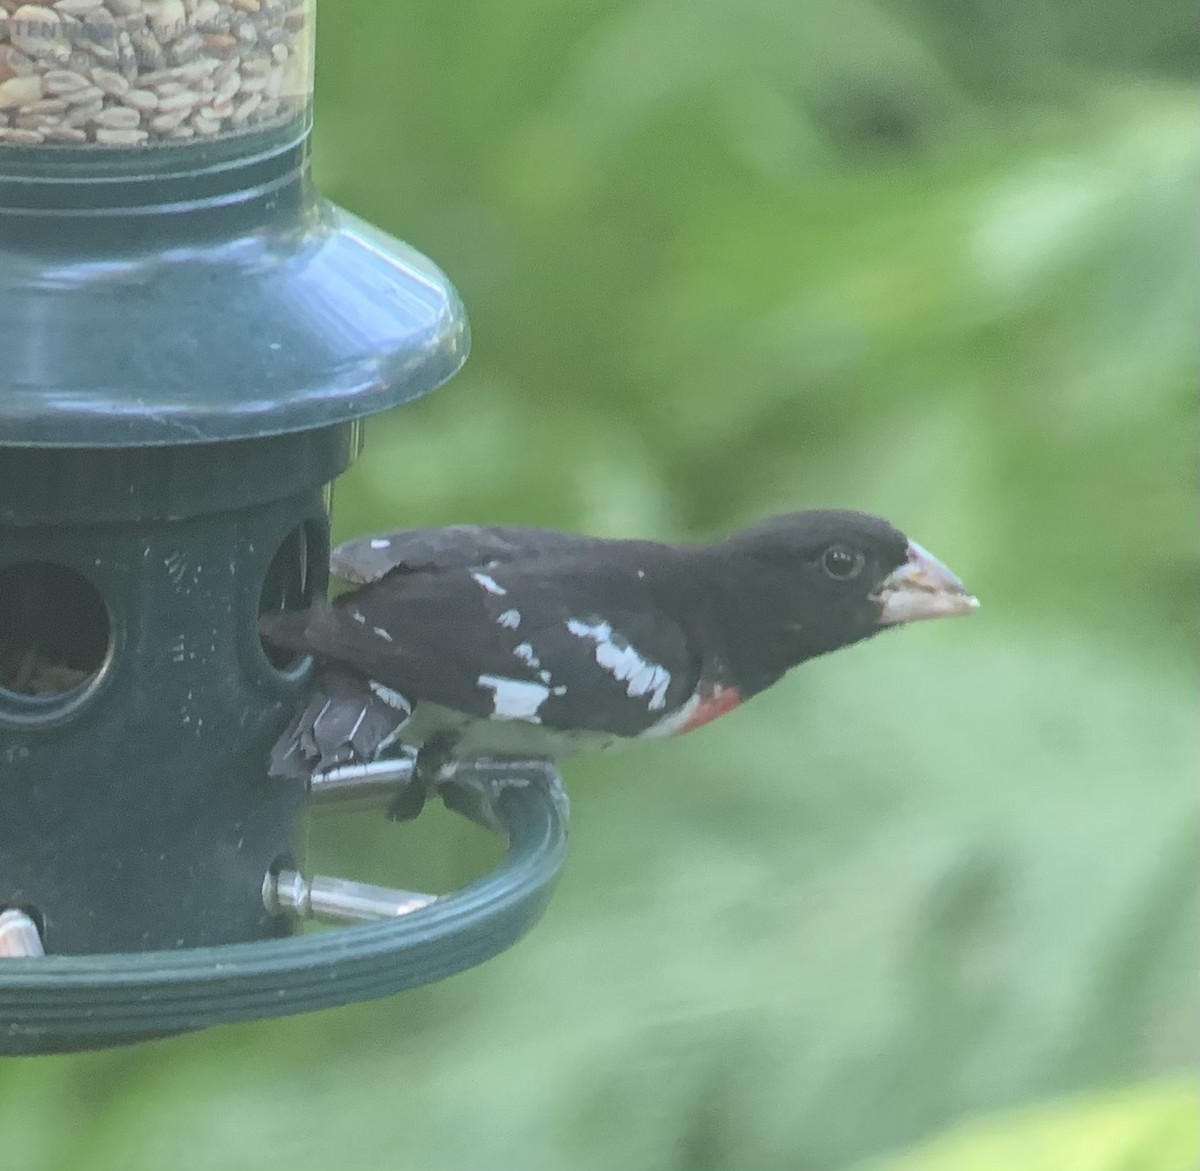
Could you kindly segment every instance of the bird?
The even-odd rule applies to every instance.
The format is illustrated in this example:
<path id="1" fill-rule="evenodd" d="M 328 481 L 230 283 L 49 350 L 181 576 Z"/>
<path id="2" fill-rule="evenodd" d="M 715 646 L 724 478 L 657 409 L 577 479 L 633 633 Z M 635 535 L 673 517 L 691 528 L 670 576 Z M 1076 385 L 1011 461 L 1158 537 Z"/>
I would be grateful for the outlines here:
<path id="1" fill-rule="evenodd" d="M 885 519 L 851 510 L 806 510 L 771 516 L 711 542 L 681 543 L 599 537 L 520 526 L 464 524 L 381 533 L 348 540 L 333 551 L 329 569 L 348 587 L 331 601 L 261 615 L 260 632 L 269 645 L 311 658 L 315 666 L 306 692 L 270 753 L 268 772 L 273 778 L 310 780 L 330 770 L 403 752 L 415 754 L 419 784 L 408 804 L 395 801 L 392 816 L 414 816 L 439 777 L 448 778 L 456 760 L 546 761 L 688 733 L 732 712 L 775 684 L 796 666 L 898 627 L 972 612 L 980 603 L 943 563 Z"/>

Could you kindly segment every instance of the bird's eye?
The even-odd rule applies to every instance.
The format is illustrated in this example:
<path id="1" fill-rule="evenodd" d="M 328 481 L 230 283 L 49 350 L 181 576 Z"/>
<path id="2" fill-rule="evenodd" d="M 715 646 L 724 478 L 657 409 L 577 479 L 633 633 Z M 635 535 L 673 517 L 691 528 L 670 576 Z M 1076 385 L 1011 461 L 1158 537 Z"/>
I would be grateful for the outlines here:
<path id="1" fill-rule="evenodd" d="M 835 545 L 825 550 L 821 557 L 821 565 L 826 574 L 833 579 L 841 581 L 852 579 L 860 573 L 865 563 L 865 559 L 862 553 L 840 545 Z"/>

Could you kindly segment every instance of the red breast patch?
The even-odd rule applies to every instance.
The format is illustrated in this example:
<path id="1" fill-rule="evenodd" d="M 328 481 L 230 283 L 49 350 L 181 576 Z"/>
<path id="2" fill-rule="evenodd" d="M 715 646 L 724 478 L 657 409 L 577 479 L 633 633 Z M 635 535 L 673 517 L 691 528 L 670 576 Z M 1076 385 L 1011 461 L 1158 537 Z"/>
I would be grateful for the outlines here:
<path id="1" fill-rule="evenodd" d="M 737 689 L 723 687 L 718 684 L 701 688 L 698 703 L 680 729 L 681 733 L 689 731 L 708 723 L 732 710 L 742 702 L 742 698 Z"/>

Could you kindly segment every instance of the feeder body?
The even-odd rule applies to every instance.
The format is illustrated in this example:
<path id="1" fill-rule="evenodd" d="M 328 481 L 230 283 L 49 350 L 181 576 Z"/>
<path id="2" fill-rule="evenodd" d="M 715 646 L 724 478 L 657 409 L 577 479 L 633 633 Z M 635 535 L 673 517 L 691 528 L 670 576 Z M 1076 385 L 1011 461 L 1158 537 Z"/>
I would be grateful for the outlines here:
<path id="1" fill-rule="evenodd" d="M 0 957 L 0 1054 L 87 1048 L 199 1025 L 316 1006 L 304 988 L 315 962 L 299 940 L 282 940 L 293 920 L 263 901 L 270 876 L 300 865 L 307 804 L 302 787 L 266 777 L 268 750 L 299 702 L 311 664 L 272 659 L 257 635 L 261 611 L 309 605 L 327 588 L 331 485 L 361 449 L 361 419 L 423 395 L 454 375 L 468 354 L 466 315 L 450 281 L 421 254 L 320 198 L 309 172 L 314 0 L 97 0 L 92 4 L 9 4 L 0 19 L 0 910 L 26 934 L 35 924 L 45 957 Z M 435 968 L 418 967 L 404 982 L 435 978 Z M 385 954 L 378 971 L 396 982 Z"/>
<path id="2" fill-rule="evenodd" d="M 328 526 L 323 486 L 350 462 L 353 429 L 344 426 L 284 439 L 183 447 L 65 451 L 12 449 L 0 454 L 6 486 L 0 507 L 0 634 L 9 686 L 0 689 L 0 903 L 32 910 L 53 955 L 204 945 L 278 934 L 286 921 L 268 916 L 259 894 L 264 872 L 299 854 L 303 787 L 266 781 L 262 762 L 306 674 L 303 665 L 273 664 L 263 651 L 254 622 L 260 609 L 304 604 L 326 589 Z M 22 681 L 13 679 L 22 657 L 36 661 Z"/>

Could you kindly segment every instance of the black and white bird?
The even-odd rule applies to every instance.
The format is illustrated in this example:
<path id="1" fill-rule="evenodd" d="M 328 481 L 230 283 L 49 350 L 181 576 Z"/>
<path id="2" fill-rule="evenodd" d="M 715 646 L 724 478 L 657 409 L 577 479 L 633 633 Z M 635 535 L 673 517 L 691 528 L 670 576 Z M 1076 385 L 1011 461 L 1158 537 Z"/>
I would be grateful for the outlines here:
<path id="1" fill-rule="evenodd" d="M 270 755 L 271 775 L 302 779 L 342 765 L 371 761 L 393 746 L 434 753 L 439 760 L 482 757 L 548 759 L 691 731 L 769 688 L 796 665 L 913 621 L 965 614 L 978 606 L 954 573 L 883 519 L 848 511 L 808 511 L 773 517 L 713 543 L 692 545 L 607 539 L 528 528 L 460 525 L 358 538 L 336 548 L 331 570 L 353 586 L 333 601 L 307 610 L 263 615 L 260 629 L 269 643 L 316 659 L 310 692 Z"/>

